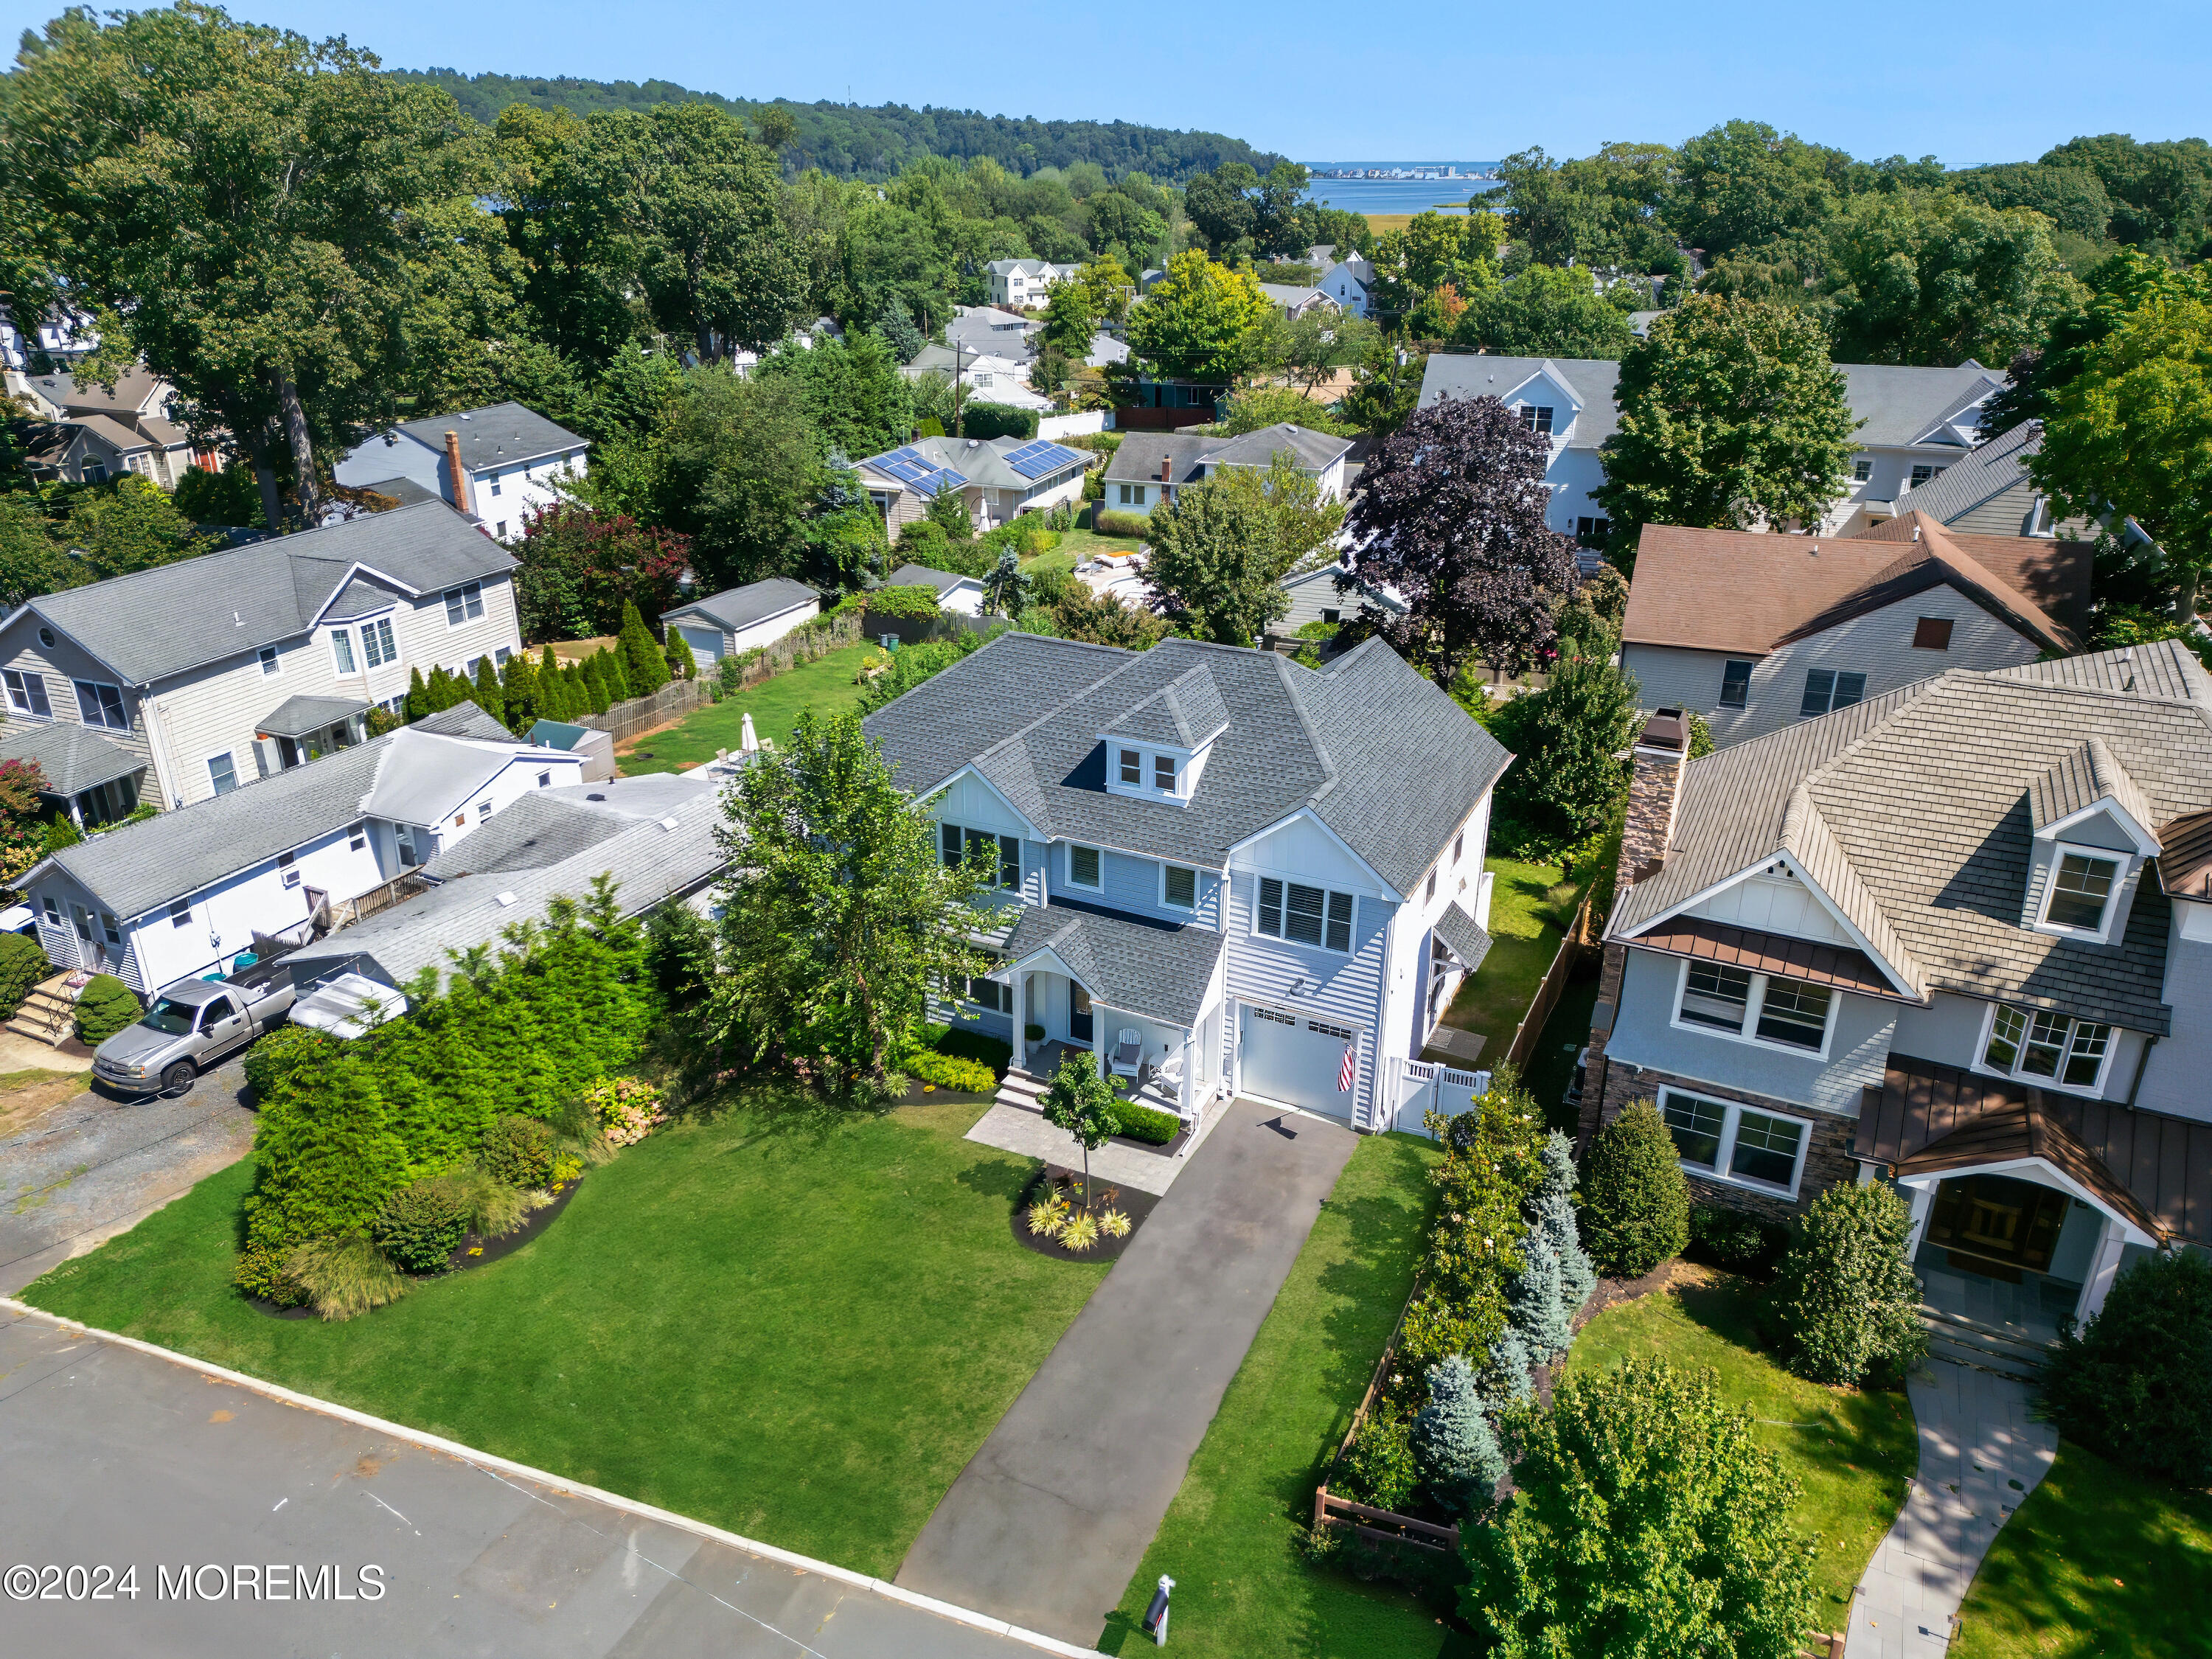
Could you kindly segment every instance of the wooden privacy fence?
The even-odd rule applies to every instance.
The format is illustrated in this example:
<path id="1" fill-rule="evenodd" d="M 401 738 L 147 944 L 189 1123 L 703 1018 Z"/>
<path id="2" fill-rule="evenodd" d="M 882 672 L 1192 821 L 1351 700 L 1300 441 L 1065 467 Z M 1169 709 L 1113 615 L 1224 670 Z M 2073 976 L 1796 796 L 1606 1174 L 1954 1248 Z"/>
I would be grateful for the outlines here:
<path id="1" fill-rule="evenodd" d="M 611 733 L 617 744 L 681 719 L 713 701 L 711 686 L 718 682 L 726 695 L 748 690 L 773 677 L 842 647 L 860 642 L 864 637 L 860 617 L 849 612 L 816 626 L 802 627 L 765 647 L 725 660 L 726 667 L 720 674 L 702 665 L 698 679 L 673 681 L 652 696 L 613 703 L 604 715 L 581 715 L 574 723 Z"/>
<path id="2" fill-rule="evenodd" d="M 1586 893 L 1553 959 L 1536 992 L 1504 1054 L 1503 1061 L 1523 1074 L 1545 1026 L 1586 945 L 1583 943 L 1589 919 L 1589 895 Z"/>
<path id="3" fill-rule="evenodd" d="M 804 626 L 754 653 L 743 653 L 724 673 L 721 683 L 726 693 L 748 690 L 767 679 L 869 637 L 858 614 L 848 612 L 820 623 Z"/>
<path id="4" fill-rule="evenodd" d="M 1406 1317 L 1421 1286 L 1417 1276 L 1360 1402 L 1316 1493 L 1313 1525 L 1315 1532 L 1331 1526 L 1349 1526 L 1358 1537 L 1394 1549 L 1409 1548 L 1438 1553 L 1456 1553 L 1459 1544 L 1459 1528 L 1442 1526 L 1330 1494 L 1328 1481 L 1350 1449 L 1368 1417 L 1394 1360 Z"/>
<path id="5" fill-rule="evenodd" d="M 613 703 L 605 715 L 580 715 L 576 724 L 611 732 L 618 745 L 640 733 L 674 721 L 711 701 L 705 680 L 675 681 L 651 696 Z"/>

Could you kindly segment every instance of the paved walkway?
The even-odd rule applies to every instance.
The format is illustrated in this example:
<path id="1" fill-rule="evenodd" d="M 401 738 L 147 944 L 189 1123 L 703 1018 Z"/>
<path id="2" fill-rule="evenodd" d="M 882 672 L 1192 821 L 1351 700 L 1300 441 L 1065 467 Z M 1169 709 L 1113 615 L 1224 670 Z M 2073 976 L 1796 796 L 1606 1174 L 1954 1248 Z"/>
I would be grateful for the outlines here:
<path id="1" fill-rule="evenodd" d="M 1218 1406 L 1355 1145 L 1352 1131 L 1334 1123 L 1243 1100 L 1233 1102 L 1054 1351 L 942 1501 L 899 1570 L 895 1583 L 1075 1644 L 1094 1645 L 1155 1534 Z"/>
<path id="2" fill-rule="evenodd" d="M 2046 1473 L 2057 1453 L 2057 1429 L 2029 1419 L 2030 1390 L 2021 1383 L 1939 1359 L 1932 1360 L 1907 1382 L 1919 1439 L 1919 1467 L 1899 1516 L 1875 1554 L 1851 1610 L 1845 1659 L 1939 1659 L 1948 1650 L 1953 1620 L 1995 1534 Z"/>
<path id="3" fill-rule="evenodd" d="M 1112 1140 L 1090 1155 L 1089 1166 L 1095 1179 L 1103 1184 L 1127 1187 L 1158 1196 L 1165 1194 L 1231 1109 L 1229 1102 L 1212 1105 L 1201 1117 L 1196 1134 L 1171 1155 L 1161 1149 Z M 1076 1170 L 1085 1167 L 1083 1149 L 1071 1133 L 1053 1125 L 1035 1107 L 1011 1103 L 1003 1095 L 963 1137 L 979 1144 Z"/>
<path id="4" fill-rule="evenodd" d="M 0 1141 L 0 1295 L 12 1295 L 48 1269 L 126 1230 L 208 1176 L 246 1157 L 252 1146 L 255 1115 L 244 1104 L 242 1059 L 234 1059 L 198 1080 L 190 1093 L 173 1100 L 154 1097 L 136 1102 L 88 1091 L 41 1118 L 32 1128 Z"/>
<path id="5" fill-rule="evenodd" d="M 136 1595 L 91 1601 L 88 1579 L 57 1579 L 58 1598 L 0 1602 L 8 1652 L 27 1655 L 160 1654 L 179 1659 L 283 1653 L 379 1656 L 532 1655 L 533 1659 L 655 1659 L 708 1654 L 751 1659 L 1013 1659 L 1068 1650 L 1011 1633 L 1002 1622 L 949 1617 L 872 1581 L 334 1407 L 311 1408 L 9 1304 L 0 1317 L 0 1575 L 18 1565 L 136 1569 Z M 173 1593 L 181 1567 L 195 1568 L 190 1600 Z"/>

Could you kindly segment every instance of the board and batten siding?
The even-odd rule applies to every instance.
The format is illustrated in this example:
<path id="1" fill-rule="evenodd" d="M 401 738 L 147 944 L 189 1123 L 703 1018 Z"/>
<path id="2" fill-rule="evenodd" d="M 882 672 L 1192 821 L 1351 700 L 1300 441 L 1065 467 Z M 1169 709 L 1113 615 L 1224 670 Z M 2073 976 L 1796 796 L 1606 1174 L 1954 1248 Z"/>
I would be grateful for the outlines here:
<path id="1" fill-rule="evenodd" d="M 1808 671 L 1824 669 L 1866 674 L 1866 700 L 1955 667 L 1984 672 L 2035 661 L 2041 647 L 1948 586 L 1940 586 L 1778 647 L 1765 657 L 1636 643 L 1623 647 L 1623 668 L 1636 678 L 1644 707 L 1692 709 L 1705 717 L 1717 745 L 1740 742 L 1797 722 Z M 1740 710 L 1718 707 L 1725 664 L 1732 659 L 1753 662 L 1746 708 Z M 1922 617 L 1945 618 L 1953 623 L 1950 646 L 1945 651 L 1915 647 L 1911 643 L 1917 622 Z"/>

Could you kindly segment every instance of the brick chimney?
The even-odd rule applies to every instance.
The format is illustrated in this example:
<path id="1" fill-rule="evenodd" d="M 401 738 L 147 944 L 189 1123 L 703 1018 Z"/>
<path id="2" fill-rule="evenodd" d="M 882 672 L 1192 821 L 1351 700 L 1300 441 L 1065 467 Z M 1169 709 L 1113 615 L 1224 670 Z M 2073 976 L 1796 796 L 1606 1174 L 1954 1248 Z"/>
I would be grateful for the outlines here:
<path id="1" fill-rule="evenodd" d="M 1160 464 L 1159 479 L 1164 483 L 1171 482 L 1171 459 L 1164 455 Z"/>
<path id="2" fill-rule="evenodd" d="M 1622 845 L 1616 872 L 1615 902 L 1635 883 L 1647 879 L 1662 866 L 1675 820 L 1683 762 L 1686 759 L 1688 725 L 1682 710 L 1660 708 L 1647 722 L 1630 750 L 1632 765 Z M 1597 1000 L 1584 1064 L 1582 1104 L 1577 1128 L 1577 1151 L 1587 1151 L 1591 1137 L 1632 1099 L 1650 1094 L 1633 1067 L 1613 1068 L 1606 1054 L 1625 979 L 1626 948 L 1616 942 L 1604 945 Z M 1592 915 L 1592 927 L 1601 929 L 1608 918 Z"/>
<path id="3" fill-rule="evenodd" d="M 471 511 L 466 474 L 461 463 L 458 432 L 448 429 L 444 434 L 446 452 L 452 485 L 453 503 L 459 512 L 466 514 Z"/>

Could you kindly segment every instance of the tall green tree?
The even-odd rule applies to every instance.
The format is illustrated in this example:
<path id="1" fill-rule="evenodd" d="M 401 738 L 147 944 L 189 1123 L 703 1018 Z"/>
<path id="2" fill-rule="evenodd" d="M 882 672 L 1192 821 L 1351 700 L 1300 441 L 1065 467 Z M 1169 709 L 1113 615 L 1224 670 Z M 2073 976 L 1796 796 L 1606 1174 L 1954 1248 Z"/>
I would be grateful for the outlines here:
<path id="1" fill-rule="evenodd" d="M 1626 314 L 1599 291 L 1588 268 L 1555 269 L 1533 264 L 1504 285 L 1474 295 L 1451 334 L 1455 348 L 1516 356 L 1618 359 L 1636 340 Z"/>
<path id="2" fill-rule="evenodd" d="M 665 464 L 657 475 L 653 515 L 659 522 L 690 535 L 693 566 L 710 592 L 777 575 L 798 575 L 811 556 L 803 528 L 825 484 L 827 460 L 821 438 L 807 416 L 804 389 L 790 376 L 738 376 L 711 364 L 693 371 L 664 439 Z"/>
<path id="3" fill-rule="evenodd" d="M 1791 233 L 1820 227 L 1835 210 L 1836 193 L 1829 176 L 1830 153 L 1761 122 L 1730 119 L 1684 143 L 1677 155 L 1676 181 L 1666 201 L 1665 216 L 1681 240 L 1712 258 Z"/>
<path id="4" fill-rule="evenodd" d="M 319 518 L 322 495 L 318 454 L 384 408 L 386 374 L 404 361 L 408 220 L 489 181 L 487 149 L 446 92 L 379 75 L 377 58 L 345 44 L 240 22 L 198 0 L 167 9 L 119 15 L 105 27 L 81 10 L 64 14 L 18 74 L 0 162 L 10 194 L 36 204 L 54 274 L 100 318 L 105 368 L 118 368 L 135 352 L 184 392 L 196 434 L 227 431 L 255 466 L 269 522 L 282 522 L 275 452 L 285 451 L 303 516 Z"/>
<path id="5" fill-rule="evenodd" d="M 1624 356 L 1617 387 L 1618 427 L 1601 448 L 1607 481 L 1593 494 L 1609 518 L 1615 555 L 1630 556 L 1646 523 L 1740 529 L 1816 521 L 1844 489 L 1855 428 L 1843 377 L 1831 364 L 1826 334 L 1816 320 L 1789 309 L 1760 302 L 1701 296 L 1662 316 Z"/>
<path id="6" fill-rule="evenodd" d="M 2072 354 L 2063 378 L 2043 391 L 2043 442 L 2029 464 L 2031 477 L 2062 514 L 2098 517 L 2108 513 L 2133 519 L 2157 544 L 2182 617 L 2197 615 L 2204 574 L 2212 562 L 2212 267 L 2179 270 L 2130 248 L 2122 252 L 2090 311 L 2095 338 Z"/>
<path id="7" fill-rule="evenodd" d="M 639 148 L 644 158 L 635 207 L 641 275 L 651 313 L 664 331 L 693 343 L 702 359 L 713 360 L 734 349 L 762 350 L 781 339 L 802 314 L 805 296 L 805 275 L 780 210 L 780 170 L 769 152 L 752 140 L 741 123 L 708 104 L 657 105 L 646 116 Z"/>
<path id="8" fill-rule="evenodd" d="M 1482 723 L 1518 758 L 1498 789 L 1493 837 L 1517 856 L 1553 856 L 1581 845 L 1603 828 L 1626 787 L 1626 776 L 1619 756 L 1634 738 L 1638 710 L 1637 683 L 1610 661 L 1611 640 L 1602 638 L 1588 650 L 1580 640 L 1565 640 L 1544 689 L 1485 707 Z"/>
<path id="9" fill-rule="evenodd" d="M 177 507 L 168 493 L 142 476 L 126 473 L 106 485 L 76 494 L 70 503 L 63 529 L 69 544 L 84 555 L 77 580 L 97 581 L 198 556 L 222 546 L 219 538 L 201 535 Z"/>
<path id="10" fill-rule="evenodd" d="M 535 336 L 570 359 L 596 368 L 609 363 L 636 331 L 639 308 L 630 295 L 640 252 L 631 202 L 632 182 L 641 169 L 636 126 L 605 118 L 587 120 L 568 111 L 516 101 L 498 115 L 495 133 L 502 168 L 503 204 L 500 210 L 511 246 L 524 266 L 522 295 L 533 317 Z"/>
<path id="11" fill-rule="evenodd" d="M 725 965 L 703 1014 L 708 1042 L 732 1057 L 798 1063 L 817 1085 L 836 1096 L 884 1083 L 900 1050 L 926 1018 L 928 995 L 948 979 L 984 971 L 968 939 L 980 865 L 946 866 L 939 856 L 937 826 L 902 790 L 851 712 L 825 720 L 811 711 L 801 714 L 788 750 L 745 770 L 725 798 L 726 825 L 720 833 L 732 864 L 720 888 L 719 956 Z"/>
<path id="12" fill-rule="evenodd" d="M 1290 601 L 1282 582 L 1296 556 L 1283 548 L 1276 520 L 1255 490 L 1240 488 L 1226 478 L 1213 478 L 1179 491 L 1172 505 L 1154 510 L 1147 524 L 1145 579 L 1156 607 L 1185 634 L 1222 644 L 1249 647 L 1268 625 L 1286 613 Z"/>
<path id="13" fill-rule="evenodd" d="M 1952 366 L 1969 359 L 1999 364 L 2046 338 L 2054 322 L 2075 304 L 2080 288 L 2058 263 L 2047 222 L 2033 211 L 1996 210 L 1955 194 L 1889 193 L 1859 197 L 1828 228 L 1827 303 L 1833 312 L 1834 355 L 1844 362 Z"/>
<path id="14" fill-rule="evenodd" d="M 788 348 L 772 353 L 755 373 L 766 380 L 787 379 L 799 390 L 801 406 L 813 428 L 830 447 L 858 458 L 878 455 L 908 441 L 914 422 L 910 383 L 902 373 L 896 355 L 883 339 L 863 330 L 854 330 L 844 341 L 830 337 L 817 337 L 811 349 Z"/>
<path id="15" fill-rule="evenodd" d="M 1249 371 L 1260 360 L 1265 321 L 1272 307 L 1253 276 L 1212 262 L 1194 249 L 1173 257 L 1160 281 L 1132 312 L 1127 331 L 1132 350 L 1158 374 L 1178 378 L 1228 382 Z"/>
<path id="16" fill-rule="evenodd" d="M 633 696 L 648 696 L 667 684 L 671 677 L 666 658 L 634 602 L 624 603 L 618 646 L 626 680 Z"/>

